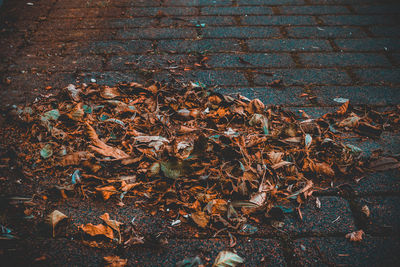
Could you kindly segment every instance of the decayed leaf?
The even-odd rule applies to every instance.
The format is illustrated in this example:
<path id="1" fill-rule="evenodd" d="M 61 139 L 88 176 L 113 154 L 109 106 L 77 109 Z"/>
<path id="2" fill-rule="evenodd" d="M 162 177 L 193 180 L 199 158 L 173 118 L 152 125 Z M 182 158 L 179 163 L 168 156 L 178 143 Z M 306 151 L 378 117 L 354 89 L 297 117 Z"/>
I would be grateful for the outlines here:
<path id="1" fill-rule="evenodd" d="M 117 193 L 116 189 L 115 187 L 110 185 L 110 186 L 101 187 L 97 187 L 96 190 L 97 191 L 101 194 L 104 200 L 108 200 L 112 195 Z"/>
<path id="2" fill-rule="evenodd" d="M 204 228 L 206 227 L 209 222 L 210 217 L 204 212 L 202 211 L 198 211 L 196 212 L 191 214 L 191 217 L 192 219 L 199 227 Z"/>
<path id="3" fill-rule="evenodd" d="M 223 199 L 214 199 L 207 203 L 207 204 L 205 208 L 210 214 L 218 214 L 225 213 L 227 210 L 227 201 Z"/>
<path id="4" fill-rule="evenodd" d="M 117 148 L 109 146 L 99 139 L 97 134 L 93 128 L 93 127 L 86 123 L 88 133 L 89 137 L 91 140 L 93 145 L 88 146 L 96 152 L 104 156 L 112 157 L 116 159 L 121 159 L 129 157 L 130 156 L 123 151 Z"/>
<path id="5" fill-rule="evenodd" d="M 364 235 L 364 231 L 363 230 L 359 230 L 359 231 L 352 232 L 347 234 L 346 235 L 345 237 L 349 239 L 349 240 L 354 242 L 358 242 L 362 241 Z"/>
<path id="6" fill-rule="evenodd" d="M 80 230 L 81 229 L 87 234 L 92 236 L 103 235 L 109 238 L 109 239 L 113 239 L 114 237 L 113 230 L 109 227 L 102 224 L 94 225 L 91 223 L 87 223 L 89 224 L 79 226 Z"/>
<path id="7" fill-rule="evenodd" d="M 234 267 L 244 262 L 243 258 L 232 252 L 228 251 L 221 251 L 218 255 L 214 262 L 213 267 Z"/>
<path id="8" fill-rule="evenodd" d="M 128 260 L 126 259 L 122 259 L 118 256 L 107 256 L 103 258 L 106 263 L 106 266 L 109 267 L 122 267 L 127 265 Z"/>
<path id="9" fill-rule="evenodd" d="M 51 226 L 52 226 L 53 236 L 54 238 L 55 236 L 55 228 L 58 223 L 63 220 L 69 217 L 67 216 L 61 212 L 57 210 L 55 210 L 50 214 L 48 215 L 48 219 Z"/>

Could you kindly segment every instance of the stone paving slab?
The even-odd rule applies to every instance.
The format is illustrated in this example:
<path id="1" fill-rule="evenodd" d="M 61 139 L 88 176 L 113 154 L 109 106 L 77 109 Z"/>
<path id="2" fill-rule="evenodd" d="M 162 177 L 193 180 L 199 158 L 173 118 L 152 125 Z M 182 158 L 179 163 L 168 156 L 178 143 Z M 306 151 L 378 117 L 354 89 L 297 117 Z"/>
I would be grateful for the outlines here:
<path id="1" fill-rule="evenodd" d="M 301 266 L 396 266 L 400 259 L 398 252 L 400 244 L 398 239 L 394 238 L 382 238 L 367 236 L 362 243 L 351 243 L 343 237 L 311 238 L 303 238 L 295 241 L 295 254 L 299 256 L 301 264 Z"/>

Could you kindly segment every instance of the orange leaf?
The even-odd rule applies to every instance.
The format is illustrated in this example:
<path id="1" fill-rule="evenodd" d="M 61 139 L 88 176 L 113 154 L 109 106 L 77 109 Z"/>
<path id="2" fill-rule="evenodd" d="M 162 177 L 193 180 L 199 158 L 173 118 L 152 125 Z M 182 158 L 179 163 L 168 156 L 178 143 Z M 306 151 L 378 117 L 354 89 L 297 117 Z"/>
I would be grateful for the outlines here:
<path id="1" fill-rule="evenodd" d="M 347 234 L 345 237 L 349 239 L 350 241 L 357 242 L 361 241 L 363 238 L 364 232 L 363 230 L 359 230 L 359 231 L 352 232 Z"/>
<path id="2" fill-rule="evenodd" d="M 197 211 L 197 212 L 191 214 L 191 217 L 192 219 L 199 227 L 204 228 L 206 227 L 209 221 L 209 217 L 205 212 L 201 211 Z"/>
<path id="3" fill-rule="evenodd" d="M 349 104 L 349 101 L 347 101 L 342 105 L 340 106 L 336 112 L 339 115 L 343 115 L 347 112 Z"/>
<path id="4" fill-rule="evenodd" d="M 96 188 L 96 189 L 102 196 L 104 200 L 108 200 L 111 196 L 112 195 L 116 193 L 117 193 L 116 188 L 113 186 L 104 186 L 106 187 Z"/>
<path id="5" fill-rule="evenodd" d="M 89 223 L 85 225 L 82 224 L 79 228 L 81 229 L 87 234 L 92 236 L 103 235 L 111 239 L 115 238 L 114 237 L 113 230 L 109 227 L 102 224 L 94 225 L 90 223 Z"/>
<path id="6" fill-rule="evenodd" d="M 103 258 L 107 265 L 105 266 L 110 267 L 119 267 L 126 266 L 128 261 L 127 259 L 121 259 L 120 257 L 116 256 L 107 256 Z"/>

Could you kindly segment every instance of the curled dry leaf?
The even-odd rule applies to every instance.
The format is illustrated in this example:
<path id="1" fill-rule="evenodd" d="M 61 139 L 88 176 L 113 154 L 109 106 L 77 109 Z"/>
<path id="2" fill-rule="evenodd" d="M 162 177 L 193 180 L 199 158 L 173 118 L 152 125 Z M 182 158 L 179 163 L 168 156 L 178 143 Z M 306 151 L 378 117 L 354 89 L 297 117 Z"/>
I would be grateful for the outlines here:
<path id="1" fill-rule="evenodd" d="M 214 262 L 213 267 L 234 267 L 244 262 L 243 258 L 242 258 L 238 255 L 235 253 L 228 251 L 220 251 L 218 255 Z"/>
<path id="2" fill-rule="evenodd" d="M 89 224 L 79 226 L 79 228 L 87 234 L 93 236 L 103 235 L 110 239 L 113 239 L 114 237 L 113 230 L 108 226 L 103 225 L 103 224 L 94 225 L 91 223 L 87 223 Z"/>
<path id="3" fill-rule="evenodd" d="M 349 240 L 354 242 L 358 242 L 362 241 L 364 234 L 365 234 L 363 230 L 359 230 L 359 231 L 352 232 L 347 234 L 346 235 L 345 237 L 349 239 Z"/>
<path id="4" fill-rule="evenodd" d="M 55 210 L 50 214 L 48 216 L 48 220 L 50 224 L 52 227 L 53 237 L 55 237 L 55 228 L 58 223 L 63 220 L 69 217 L 67 216 L 61 212 L 57 210 Z"/>
<path id="5" fill-rule="evenodd" d="M 103 258 L 105 262 L 107 267 L 122 267 L 127 265 L 128 260 L 126 259 L 122 259 L 118 256 L 107 256 Z"/>

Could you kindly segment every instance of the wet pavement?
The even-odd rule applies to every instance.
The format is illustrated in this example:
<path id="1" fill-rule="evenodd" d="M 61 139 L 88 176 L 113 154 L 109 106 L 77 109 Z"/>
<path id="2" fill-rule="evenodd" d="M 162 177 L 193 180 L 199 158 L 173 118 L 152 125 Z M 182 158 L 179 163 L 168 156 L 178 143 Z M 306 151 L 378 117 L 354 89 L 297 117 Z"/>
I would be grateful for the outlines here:
<path id="1" fill-rule="evenodd" d="M 89 82 L 94 78 L 98 84 L 113 84 L 120 81 L 146 82 L 152 80 L 171 82 L 199 81 L 221 92 L 231 94 L 239 93 L 250 98 L 260 98 L 265 104 L 280 104 L 296 112 L 301 108 L 313 117 L 322 114 L 341 104 L 332 100 L 337 97 L 348 98 L 354 106 L 368 105 L 381 108 L 400 104 L 400 3 L 396 1 L 358 0 L 96 0 L 6 0 L 0 1 L 0 94 L 3 110 L 14 104 L 24 103 L 51 93 L 71 83 Z M 399 264 L 400 212 L 399 208 L 400 186 L 400 170 L 369 174 L 358 183 L 335 181 L 332 189 L 318 193 L 302 207 L 303 219 L 294 213 L 285 217 L 283 226 L 279 229 L 260 223 L 258 232 L 253 236 L 239 236 L 234 250 L 245 259 L 245 266 L 394 266 Z M 103 256 L 116 255 L 127 259 L 130 266 L 173 266 L 177 261 L 198 255 L 207 263 L 211 263 L 220 250 L 229 248 L 230 239 L 223 235 L 212 238 L 212 232 L 194 235 L 198 230 L 189 224 L 171 225 L 173 219 L 162 213 L 151 215 L 128 201 L 122 209 L 115 203 L 72 199 L 67 201 L 48 203 L 46 208 L 60 210 L 69 216 L 73 225 L 100 221 L 98 216 L 106 212 L 127 224 L 135 217 L 137 226 L 150 235 L 161 232 L 167 236 L 169 244 L 161 247 L 134 247 L 127 249 L 101 249 L 88 247 L 77 241 L 75 235 L 65 235 L 54 239 L 38 225 L 33 236 L 26 228 L 29 222 L 16 217 L 11 218 L 9 227 L 14 229 L 22 239 L 10 241 L 1 240 L 0 260 L 16 266 L 23 265 L 97 266 L 103 264 Z M 399 135 L 384 132 L 381 139 L 352 140 L 368 154 L 378 148 L 391 155 L 400 154 Z M 359 243 L 349 243 L 344 234 L 363 228 L 366 234 L 365 240 Z M 23 183 L 34 184 L 31 180 L 24 181 L 10 190 L 2 189 L 1 193 L 28 194 Z M 367 218 L 360 212 L 363 205 L 368 205 L 372 215 Z M 322 204 L 320 210 L 315 205 L 317 195 Z M 5 211 L 11 209 L 2 205 Z"/>

